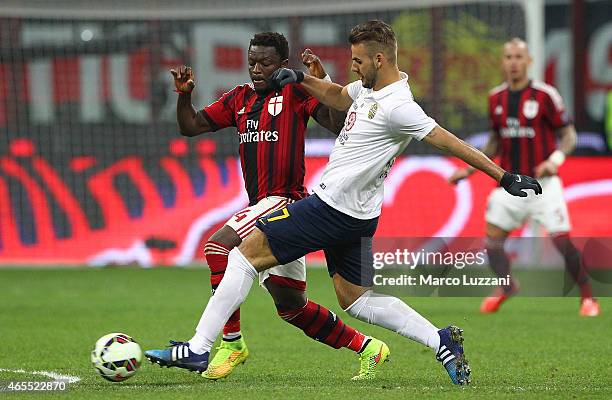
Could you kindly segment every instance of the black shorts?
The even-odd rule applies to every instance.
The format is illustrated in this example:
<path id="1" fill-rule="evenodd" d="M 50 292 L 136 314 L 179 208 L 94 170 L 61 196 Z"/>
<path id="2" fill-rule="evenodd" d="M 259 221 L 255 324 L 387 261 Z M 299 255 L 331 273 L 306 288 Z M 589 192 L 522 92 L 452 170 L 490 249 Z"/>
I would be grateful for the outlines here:
<path id="1" fill-rule="evenodd" d="M 326 204 L 316 194 L 288 205 L 286 208 L 274 212 L 257 220 L 256 225 L 267 237 L 271 249 L 280 264 L 286 264 L 312 252 L 323 249 L 325 254 L 330 276 L 337 273 L 345 279 L 354 284 L 367 287 L 372 286 L 373 274 L 372 238 L 376 230 L 378 218 L 366 220 L 358 219 L 347 215 Z"/>

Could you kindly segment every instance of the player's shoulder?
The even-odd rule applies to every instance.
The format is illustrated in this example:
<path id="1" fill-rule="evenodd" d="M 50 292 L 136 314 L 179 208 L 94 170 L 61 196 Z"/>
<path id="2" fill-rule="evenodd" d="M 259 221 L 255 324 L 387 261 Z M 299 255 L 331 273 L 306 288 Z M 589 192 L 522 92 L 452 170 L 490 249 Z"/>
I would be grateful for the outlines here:
<path id="1" fill-rule="evenodd" d="M 401 85 L 398 81 L 398 84 L 394 91 L 384 98 L 385 107 L 388 111 L 393 113 L 402 112 L 409 110 L 418 105 L 411 90 L 409 83 L 406 81 L 402 81 Z"/>
<path id="2" fill-rule="evenodd" d="M 536 80 L 531 80 L 531 86 L 534 90 L 542 92 L 552 99 L 555 104 L 564 104 L 561 96 L 557 89 L 553 86 L 542 81 Z"/>
<path id="3" fill-rule="evenodd" d="M 244 84 L 239 84 L 228 90 L 224 92 L 224 94 L 218 99 L 226 102 L 232 98 L 240 98 L 236 95 L 245 94 L 249 92 L 253 92 L 254 94 L 254 89 L 252 83 L 242 83 Z"/>
<path id="4" fill-rule="evenodd" d="M 255 92 L 254 87 L 252 83 L 248 82 L 246 83 L 239 84 L 234 87 L 234 88 L 229 91 L 231 92 L 242 93 Z"/>
<path id="5" fill-rule="evenodd" d="M 295 83 L 291 83 L 284 86 L 281 92 L 283 96 L 295 97 L 299 101 L 305 101 L 311 97 L 309 93 L 299 84 Z"/>
<path id="6" fill-rule="evenodd" d="M 490 98 L 495 96 L 499 94 L 508 89 L 508 84 L 505 82 L 503 82 L 503 83 L 497 86 L 496 86 L 489 91 L 489 96 Z"/>
<path id="7" fill-rule="evenodd" d="M 366 90 L 368 90 L 363 87 L 361 80 L 356 80 L 346 85 L 346 88 L 349 96 L 354 100 L 359 96 L 361 92 Z"/>

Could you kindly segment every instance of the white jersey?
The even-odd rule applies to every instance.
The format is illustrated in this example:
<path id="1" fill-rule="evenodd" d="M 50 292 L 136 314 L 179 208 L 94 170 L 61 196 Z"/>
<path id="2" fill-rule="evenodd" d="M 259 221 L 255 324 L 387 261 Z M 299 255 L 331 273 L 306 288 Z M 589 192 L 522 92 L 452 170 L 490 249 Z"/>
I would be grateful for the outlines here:
<path id="1" fill-rule="evenodd" d="M 414 100 L 408 82 L 408 76 L 402 72 L 402 79 L 376 91 L 362 87 L 362 81 L 356 81 L 348 85 L 348 93 L 354 102 L 348 111 L 344 126 L 336 141 L 319 185 L 313 191 L 326 203 L 341 212 L 358 219 L 371 219 L 380 215 L 383 199 L 384 181 L 397 156 L 401 154 L 412 139 L 421 140 L 436 127 L 436 122 L 426 114 Z"/>

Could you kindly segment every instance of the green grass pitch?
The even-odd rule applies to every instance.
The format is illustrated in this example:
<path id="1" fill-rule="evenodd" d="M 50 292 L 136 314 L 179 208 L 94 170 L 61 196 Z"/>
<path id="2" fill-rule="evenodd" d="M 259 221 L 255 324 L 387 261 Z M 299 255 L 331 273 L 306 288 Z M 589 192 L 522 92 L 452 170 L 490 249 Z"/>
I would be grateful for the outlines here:
<path id="1" fill-rule="evenodd" d="M 195 374 L 176 369 L 162 369 L 145 362 L 137 375 L 124 383 L 110 383 L 99 377 L 89 363 L 90 351 L 97 338 L 109 332 L 118 331 L 134 336 L 144 349 L 164 347 L 168 339 L 186 340 L 190 338 L 209 295 L 208 271 L 204 268 L 159 268 L 155 269 L 108 268 L 104 269 L 0 269 L 0 369 L 44 370 L 79 376 L 81 381 L 71 386 L 68 393 L 56 394 L 64 399 L 151 398 L 185 399 L 274 398 L 290 399 L 423 398 L 483 399 L 518 398 L 612 398 L 612 298 L 601 299 L 602 317 L 588 319 L 579 317 L 577 298 L 516 298 L 505 305 L 499 314 L 487 316 L 477 314 L 480 298 L 412 298 L 405 301 L 440 327 L 452 323 L 464 328 L 466 353 L 473 371 L 473 384 L 465 388 L 454 387 L 431 351 L 392 332 L 356 321 L 344 313 L 337 304 L 330 280 L 323 269 L 309 269 L 308 290 L 310 298 L 329 307 L 348 323 L 387 342 L 391 350 L 391 361 L 385 364 L 376 380 L 359 384 L 349 380 L 358 370 L 357 355 L 346 349 L 334 350 L 313 341 L 277 317 L 270 297 L 263 289 L 254 287 L 242 310 L 242 328 L 251 352 L 250 359 L 225 381 L 209 382 Z M 0 372 L 0 380 L 41 380 L 45 378 L 20 373 Z M 40 394 L 2 394 L 6 398 L 37 398 Z"/>

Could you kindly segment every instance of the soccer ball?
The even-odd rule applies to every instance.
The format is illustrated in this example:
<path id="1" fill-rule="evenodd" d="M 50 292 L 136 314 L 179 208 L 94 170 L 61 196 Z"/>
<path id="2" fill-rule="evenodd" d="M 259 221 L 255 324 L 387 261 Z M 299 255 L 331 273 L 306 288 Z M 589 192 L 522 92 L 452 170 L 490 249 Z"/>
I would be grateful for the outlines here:
<path id="1" fill-rule="evenodd" d="M 126 380 L 135 374 L 141 364 L 143 354 L 141 349 L 137 342 L 131 337 L 123 333 L 110 333 L 98 339 L 91 354 L 91 360 L 94 367 L 104 379 L 114 382 L 118 382 Z"/>

